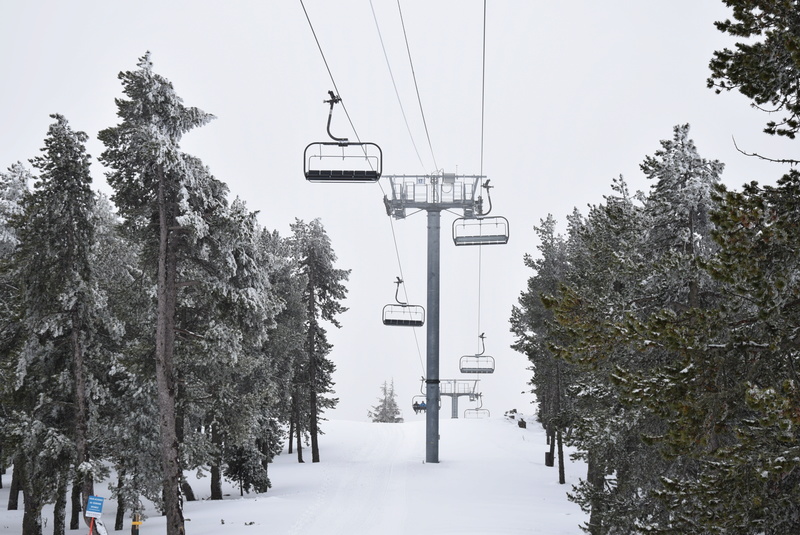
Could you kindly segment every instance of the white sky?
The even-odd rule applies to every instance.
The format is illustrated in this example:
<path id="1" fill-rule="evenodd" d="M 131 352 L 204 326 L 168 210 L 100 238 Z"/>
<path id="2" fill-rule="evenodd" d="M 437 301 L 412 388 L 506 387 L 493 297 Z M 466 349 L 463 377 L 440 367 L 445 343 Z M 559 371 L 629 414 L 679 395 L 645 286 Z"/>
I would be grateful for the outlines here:
<path id="1" fill-rule="evenodd" d="M 414 418 L 407 408 L 423 374 L 425 330 L 418 329 L 419 353 L 411 329 L 383 327 L 380 320 L 382 306 L 393 301 L 398 268 L 390 219 L 385 215 L 381 185 L 309 184 L 302 176 L 302 151 L 309 142 L 326 140 L 327 91 L 333 88 L 299 1 L 76 1 L 72 2 L 0 0 L 0 169 L 38 155 L 53 112 L 65 115 L 74 129 L 89 133 L 88 151 L 96 158 L 104 149 L 96 139 L 97 131 L 117 123 L 114 99 L 122 95 L 117 73 L 136 68 L 137 59 L 150 49 L 156 71 L 171 80 L 185 103 L 215 114 L 218 119 L 184 137 L 183 149 L 199 158 L 259 215 L 261 224 L 286 236 L 294 219 L 321 218 L 338 256 L 338 267 L 352 270 L 342 330 L 330 329 L 340 406 L 332 417 L 363 420 L 379 394 L 380 383 L 393 378 L 407 419 Z M 562 223 L 571 209 L 601 202 L 613 177 L 623 174 L 633 190 L 650 187 L 637 167 L 679 123 L 690 123 L 701 156 L 725 162 L 724 182 L 735 188 L 750 180 L 773 183 L 783 169 L 739 154 L 732 144 L 770 156 L 786 157 L 789 145 L 760 133 L 767 118 L 739 94 L 716 95 L 705 87 L 712 51 L 732 43 L 712 26 L 728 12 L 718 0 L 581 1 L 561 2 L 490 0 L 487 9 L 484 172 L 491 181 L 494 213 L 509 218 L 512 236 L 507 246 L 454 247 L 449 237 L 453 214 L 442 217 L 441 378 L 458 378 L 458 357 L 480 351 L 478 334 L 486 332 L 486 354 L 496 357 L 497 372 L 480 380 L 485 406 L 498 415 L 511 408 L 528 409 L 526 360 L 509 348 L 508 317 L 531 272 L 521 264 L 524 253 L 536 254 L 535 225 L 550 212 Z M 372 0 L 397 85 L 423 165 L 419 162 L 403 122 L 368 0 L 306 0 L 305 4 L 342 97 L 362 140 L 377 142 L 383 149 L 385 174 L 427 173 L 435 170 L 419 112 L 395 0 Z M 478 0 L 402 0 L 401 6 L 437 167 L 448 172 L 480 173 L 482 2 Z M 393 222 L 410 302 L 425 304 L 426 217 L 424 213 Z M 337 136 L 354 137 L 339 106 L 331 129 Z M 98 189 L 110 193 L 97 162 L 92 171 Z M 448 401 L 443 402 L 442 417 L 450 417 Z"/>

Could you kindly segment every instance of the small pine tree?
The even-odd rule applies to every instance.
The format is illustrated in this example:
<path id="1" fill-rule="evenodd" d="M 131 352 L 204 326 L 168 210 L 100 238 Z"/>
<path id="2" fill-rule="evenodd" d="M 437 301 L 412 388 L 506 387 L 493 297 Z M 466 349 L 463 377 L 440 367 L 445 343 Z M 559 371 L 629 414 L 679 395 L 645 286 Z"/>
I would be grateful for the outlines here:
<path id="1" fill-rule="evenodd" d="M 403 421 L 400 410 L 397 404 L 396 396 L 392 379 L 391 383 L 384 382 L 381 388 L 382 396 L 378 398 L 379 402 L 368 414 L 372 421 L 378 423 L 402 423 Z"/>

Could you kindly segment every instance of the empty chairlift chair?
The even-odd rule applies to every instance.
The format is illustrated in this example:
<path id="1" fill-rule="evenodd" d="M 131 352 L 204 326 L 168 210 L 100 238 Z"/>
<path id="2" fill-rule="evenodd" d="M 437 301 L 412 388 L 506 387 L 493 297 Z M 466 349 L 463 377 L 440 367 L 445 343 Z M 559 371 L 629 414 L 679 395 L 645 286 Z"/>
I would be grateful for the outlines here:
<path id="1" fill-rule="evenodd" d="M 489 374 L 494 372 L 495 368 L 495 360 L 492 356 L 478 355 L 469 355 L 460 357 L 459 365 L 461 373 L 470 374 Z"/>
<path id="2" fill-rule="evenodd" d="M 500 216 L 485 216 L 481 217 L 467 217 L 457 218 L 453 223 L 453 241 L 456 246 L 475 245 L 507 244 L 509 237 L 509 224 L 507 218 Z"/>
<path id="3" fill-rule="evenodd" d="M 493 186 L 489 186 L 489 179 L 481 187 L 486 189 L 489 208 L 486 212 L 480 213 L 483 202 L 482 197 L 477 200 L 478 213 L 455 219 L 452 227 L 453 241 L 456 246 L 477 245 L 506 244 L 509 239 L 509 224 L 507 218 L 500 216 L 488 216 L 492 209 L 490 191 Z"/>
<path id="4" fill-rule="evenodd" d="M 382 172 L 382 151 L 377 144 L 369 142 L 352 142 L 345 138 L 338 138 L 333 136 L 330 131 L 330 126 L 334 104 L 340 102 L 340 98 L 329 91 L 331 99 L 323 102 L 331 104 L 327 124 L 327 132 L 333 141 L 313 142 L 306 146 L 304 153 L 304 174 L 307 180 L 311 182 L 344 183 L 372 183 L 379 180 Z"/>
<path id="5" fill-rule="evenodd" d="M 464 419 L 476 419 L 489 418 L 491 415 L 489 410 L 482 408 L 483 403 L 482 400 L 482 393 L 476 394 L 476 398 L 478 402 L 478 406 L 474 408 L 469 408 L 464 411 Z"/>
<path id="6" fill-rule="evenodd" d="M 459 366 L 461 373 L 470 374 L 489 374 L 494 372 L 495 368 L 495 360 L 492 356 L 485 355 L 485 344 L 484 342 L 485 336 L 483 332 L 479 337 L 483 348 L 480 354 L 462 356 L 459 361 Z"/>
<path id="7" fill-rule="evenodd" d="M 383 307 L 382 320 L 383 324 L 389 326 L 398 326 L 423 327 L 425 320 L 425 309 L 421 306 L 408 304 L 399 300 L 399 289 L 400 285 L 403 281 L 397 276 L 397 287 L 395 297 L 397 303 L 388 304 Z"/>

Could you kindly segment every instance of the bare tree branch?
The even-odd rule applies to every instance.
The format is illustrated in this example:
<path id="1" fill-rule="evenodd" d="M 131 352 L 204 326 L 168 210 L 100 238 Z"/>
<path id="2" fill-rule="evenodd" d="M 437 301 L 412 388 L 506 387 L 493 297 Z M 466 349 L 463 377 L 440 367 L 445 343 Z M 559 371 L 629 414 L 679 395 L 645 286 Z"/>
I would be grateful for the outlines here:
<path id="1" fill-rule="evenodd" d="M 763 160 L 777 163 L 788 164 L 794 166 L 800 164 L 800 160 L 792 159 L 775 159 L 763 156 L 757 153 L 750 153 L 746 152 L 739 148 L 736 142 L 734 137 L 732 136 L 733 143 L 737 151 L 746 156 L 752 157 L 756 157 Z"/>

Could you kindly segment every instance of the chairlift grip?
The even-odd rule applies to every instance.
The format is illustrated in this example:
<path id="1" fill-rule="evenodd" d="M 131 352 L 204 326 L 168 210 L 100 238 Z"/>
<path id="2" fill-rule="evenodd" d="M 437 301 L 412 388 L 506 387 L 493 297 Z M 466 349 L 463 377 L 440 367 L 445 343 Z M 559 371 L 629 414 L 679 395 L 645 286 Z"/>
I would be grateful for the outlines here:
<path id="1" fill-rule="evenodd" d="M 325 100 L 322 102 L 330 104 L 329 114 L 327 122 L 327 132 L 330 138 L 340 143 L 347 143 L 349 138 L 338 138 L 334 136 L 331 132 L 330 127 L 332 118 L 332 114 L 333 110 L 335 104 L 341 102 L 341 98 L 329 90 L 328 92 L 331 98 L 330 100 Z"/>

